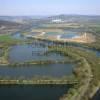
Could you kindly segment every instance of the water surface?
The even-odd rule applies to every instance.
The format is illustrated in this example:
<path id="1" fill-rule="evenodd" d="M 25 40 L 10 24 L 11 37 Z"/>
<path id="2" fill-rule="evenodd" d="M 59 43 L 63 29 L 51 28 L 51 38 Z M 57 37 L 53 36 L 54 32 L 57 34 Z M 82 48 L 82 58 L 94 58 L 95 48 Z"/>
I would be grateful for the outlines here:
<path id="1" fill-rule="evenodd" d="M 22 66 L 17 67 L 15 66 L 16 67 L 7 66 L 9 67 L 5 66 L 0 66 L 0 77 L 6 78 L 4 77 L 9 77 L 13 79 L 22 77 L 26 79 L 30 79 L 36 76 L 42 77 L 44 76 L 49 77 L 60 78 L 64 76 L 72 75 L 73 69 L 75 66 L 74 64 L 49 64 L 41 65 L 41 64 L 39 65 L 25 66 L 20 67 Z"/>
<path id="2" fill-rule="evenodd" d="M 1 85 L 0 88 L 0 100 L 60 100 L 58 99 L 64 95 L 64 94 L 68 92 L 68 90 L 73 86 L 69 85 L 34 85 L 36 86 L 32 85 L 22 85 L 24 86 L 20 85 L 15 85 L 11 86 L 5 85 Z"/>
<path id="3" fill-rule="evenodd" d="M 79 36 L 79 34 L 75 32 L 68 32 L 66 33 L 61 35 L 61 38 L 64 39 L 69 39 L 73 38 L 77 36 Z"/>
<path id="4" fill-rule="evenodd" d="M 100 100 L 100 88 L 96 93 L 91 100 Z"/>
<path id="5" fill-rule="evenodd" d="M 26 45 L 17 45 L 12 47 L 9 52 L 9 60 L 11 63 L 13 62 L 17 62 L 21 63 L 19 62 L 33 61 L 42 61 L 47 60 L 54 61 L 58 60 L 56 61 L 64 61 L 66 58 L 65 57 L 61 55 L 56 53 L 52 53 L 48 54 L 45 55 L 45 52 L 49 49 L 46 47 L 40 46 L 36 45 L 36 46 L 28 44 L 24 44 Z"/>
<path id="6" fill-rule="evenodd" d="M 27 38 L 19 32 L 17 32 L 12 34 L 11 33 L 11 37 L 14 39 L 25 40 Z"/>

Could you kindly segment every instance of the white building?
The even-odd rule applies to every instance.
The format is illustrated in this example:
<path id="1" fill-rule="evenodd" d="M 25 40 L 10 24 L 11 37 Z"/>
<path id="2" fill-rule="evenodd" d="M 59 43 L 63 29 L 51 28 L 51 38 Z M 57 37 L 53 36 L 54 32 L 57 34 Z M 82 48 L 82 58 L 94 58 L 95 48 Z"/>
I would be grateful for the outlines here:
<path id="1" fill-rule="evenodd" d="M 53 19 L 52 22 L 56 23 L 63 22 L 62 19 Z"/>

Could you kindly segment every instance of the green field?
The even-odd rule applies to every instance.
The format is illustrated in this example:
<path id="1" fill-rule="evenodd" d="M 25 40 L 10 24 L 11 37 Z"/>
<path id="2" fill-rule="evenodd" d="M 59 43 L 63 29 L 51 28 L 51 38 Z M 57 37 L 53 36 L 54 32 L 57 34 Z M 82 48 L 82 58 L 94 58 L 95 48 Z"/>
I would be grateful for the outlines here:
<path id="1" fill-rule="evenodd" d="M 9 44 L 9 43 L 13 44 L 12 43 L 20 42 L 22 40 L 15 39 L 11 37 L 11 34 L 3 34 L 5 35 L 0 35 L 0 42 Z"/>

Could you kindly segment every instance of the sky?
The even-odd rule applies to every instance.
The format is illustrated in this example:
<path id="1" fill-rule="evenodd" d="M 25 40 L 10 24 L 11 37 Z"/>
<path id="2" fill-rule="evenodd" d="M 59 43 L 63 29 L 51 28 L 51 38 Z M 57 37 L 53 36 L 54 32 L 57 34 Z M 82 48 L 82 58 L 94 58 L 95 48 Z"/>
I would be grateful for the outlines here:
<path id="1" fill-rule="evenodd" d="M 0 16 L 4 15 L 13 16 L 28 15 L 26 16 L 35 15 L 43 15 L 41 16 L 50 15 L 66 14 L 73 14 L 88 15 L 100 15 L 100 0 L 0 0 Z"/>

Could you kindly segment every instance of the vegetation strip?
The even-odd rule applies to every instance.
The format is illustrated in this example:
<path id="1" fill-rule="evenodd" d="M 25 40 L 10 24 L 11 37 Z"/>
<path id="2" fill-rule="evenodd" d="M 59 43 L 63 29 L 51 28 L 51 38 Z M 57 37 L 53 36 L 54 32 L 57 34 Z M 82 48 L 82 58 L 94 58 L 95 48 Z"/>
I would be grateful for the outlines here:
<path id="1" fill-rule="evenodd" d="M 79 82 L 75 80 L 72 81 L 71 79 L 71 81 L 67 80 L 0 80 L 0 84 L 77 84 Z"/>

